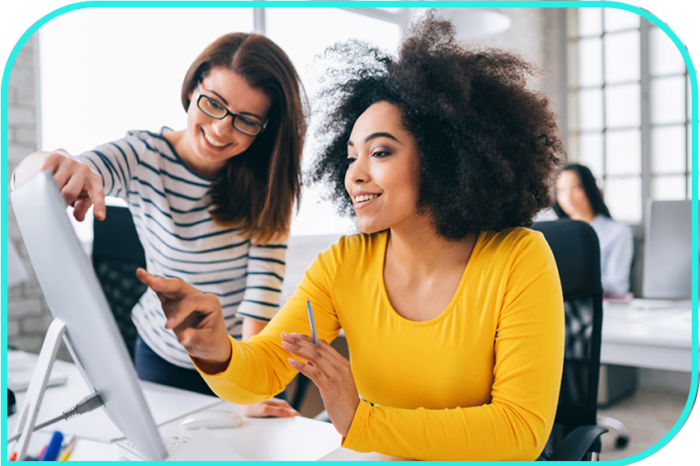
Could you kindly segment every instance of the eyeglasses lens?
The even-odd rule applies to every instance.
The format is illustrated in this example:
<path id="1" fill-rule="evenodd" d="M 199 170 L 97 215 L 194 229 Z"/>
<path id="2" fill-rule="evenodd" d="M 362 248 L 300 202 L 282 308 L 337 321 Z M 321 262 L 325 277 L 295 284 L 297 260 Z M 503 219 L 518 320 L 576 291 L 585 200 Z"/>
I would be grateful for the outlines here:
<path id="1" fill-rule="evenodd" d="M 217 119 L 223 119 L 228 115 L 229 111 L 220 104 L 207 96 L 201 95 L 197 102 L 199 108 L 206 114 Z M 247 135 L 254 136 L 260 133 L 263 129 L 260 124 L 242 115 L 233 115 L 233 126 L 241 132 Z"/>

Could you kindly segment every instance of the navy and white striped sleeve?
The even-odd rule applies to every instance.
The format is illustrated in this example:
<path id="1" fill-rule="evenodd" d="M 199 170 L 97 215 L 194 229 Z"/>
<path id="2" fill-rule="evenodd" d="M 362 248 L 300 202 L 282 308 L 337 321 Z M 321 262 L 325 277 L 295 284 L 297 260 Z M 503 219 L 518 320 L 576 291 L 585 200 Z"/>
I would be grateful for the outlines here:
<path id="1" fill-rule="evenodd" d="M 119 197 L 127 200 L 131 180 L 139 161 L 139 150 L 144 143 L 129 133 L 125 138 L 101 145 L 92 150 L 76 156 L 77 160 L 85 163 L 102 176 L 105 195 Z"/>
<path id="2" fill-rule="evenodd" d="M 246 289 L 243 299 L 237 311 L 237 317 L 247 317 L 263 321 L 268 321 L 272 319 L 279 309 L 281 296 L 281 288 L 285 271 L 285 262 L 287 247 L 287 238 L 269 244 L 250 246 L 246 284 Z"/>

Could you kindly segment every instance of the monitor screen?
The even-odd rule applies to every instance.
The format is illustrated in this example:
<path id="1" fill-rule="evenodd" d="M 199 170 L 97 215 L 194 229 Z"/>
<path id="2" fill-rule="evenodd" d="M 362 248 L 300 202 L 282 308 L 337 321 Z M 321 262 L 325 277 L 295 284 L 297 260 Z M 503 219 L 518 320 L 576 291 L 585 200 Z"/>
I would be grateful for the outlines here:
<path id="1" fill-rule="evenodd" d="M 643 287 L 642 293 L 645 298 L 660 299 L 691 299 L 691 204 L 691 200 L 671 201 L 650 200 L 647 209 L 645 232 Z"/>
<path id="2" fill-rule="evenodd" d="M 66 212 L 66 205 L 50 172 L 43 170 L 10 194 L 13 208 L 28 254 L 53 317 L 64 322 L 66 326 L 65 341 L 87 384 L 100 395 L 107 415 L 129 440 L 150 460 L 162 460 L 168 455 L 140 387 L 135 370 L 89 259 L 76 236 Z"/>

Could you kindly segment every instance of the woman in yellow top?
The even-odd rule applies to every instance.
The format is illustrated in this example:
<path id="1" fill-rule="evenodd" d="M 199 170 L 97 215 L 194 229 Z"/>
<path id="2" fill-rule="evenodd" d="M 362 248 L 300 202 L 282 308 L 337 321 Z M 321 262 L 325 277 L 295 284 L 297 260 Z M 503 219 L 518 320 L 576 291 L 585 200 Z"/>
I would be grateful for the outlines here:
<path id="1" fill-rule="evenodd" d="M 175 279 L 164 279 L 139 270 L 139 277 L 159 294 L 169 322 L 211 388 L 224 399 L 240 404 L 258 403 L 281 390 L 299 370 L 318 386 L 329 416 L 347 448 L 423 460 L 534 460 L 542 453 L 555 417 L 563 361 L 564 321 L 562 296 L 555 261 L 542 235 L 525 228 L 538 210 L 551 204 L 551 186 L 562 155 L 562 145 L 546 99 L 525 86 L 532 67 L 514 55 L 499 51 L 465 49 L 454 41 L 452 25 L 428 15 L 404 41 L 397 60 L 354 42 L 328 52 L 349 61 L 344 73 L 337 72 L 324 95 L 335 107 L 324 123 L 330 143 L 317 160 L 313 177 L 330 183 L 336 200 L 355 214 L 360 234 L 344 237 L 318 257 L 287 304 L 259 335 L 247 342 L 236 342 L 227 336 L 218 299 Z M 326 343 L 332 341 L 343 328 L 353 361 L 347 361 Z M 306 308 L 307 296 L 313 305 L 320 343 L 312 342 Z"/>

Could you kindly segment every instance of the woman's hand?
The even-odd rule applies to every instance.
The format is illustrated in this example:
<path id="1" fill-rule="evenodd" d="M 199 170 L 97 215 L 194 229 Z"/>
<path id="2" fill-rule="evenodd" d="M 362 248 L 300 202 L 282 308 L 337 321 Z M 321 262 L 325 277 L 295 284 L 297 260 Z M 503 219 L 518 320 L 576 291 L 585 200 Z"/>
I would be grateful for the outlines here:
<path id="1" fill-rule="evenodd" d="M 343 436 L 347 436 L 350 427 L 357 407 L 360 401 L 349 362 L 327 343 L 319 340 L 319 344 L 314 344 L 311 337 L 295 333 L 289 334 L 282 332 L 282 347 L 291 354 L 306 360 L 306 364 L 292 358 L 288 359 L 290 365 L 313 381 L 319 389 L 322 398 L 328 414 L 336 430 Z"/>
<path id="2" fill-rule="evenodd" d="M 20 186 L 39 171 L 50 170 L 66 204 L 74 207 L 73 216 L 79 221 L 83 221 L 89 208 L 94 204 L 94 216 L 99 220 L 103 220 L 106 214 L 105 199 L 102 176 L 91 170 L 88 165 L 77 161 L 61 148 L 51 152 L 41 152 L 33 154 L 23 160 L 15 173 L 15 188 Z"/>
<path id="3" fill-rule="evenodd" d="M 272 398 L 263 402 L 251 405 L 240 405 L 239 407 L 242 414 L 247 417 L 253 417 L 257 418 L 268 417 L 276 417 L 280 418 L 287 417 L 292 417 L 300 415 L 287 401 L 276 398 Z"/>
<path id="4" fill-rule="evenodd" d="M 165 328 L 173 330 L 179 341 L 190 355 L 195 358 L 198 366 L 206 373 L 213 374 L 224 371 L 228 366 L 232 352 L 231 345 L 222 312 L 220 303 L 216 295 L 203 293 L 180 279 L 170 279 L 150 274 L 146 270 L 139 268 L 136 273 L 137 277 L 156 293 L 161 302 L 167 320 Z"/>

